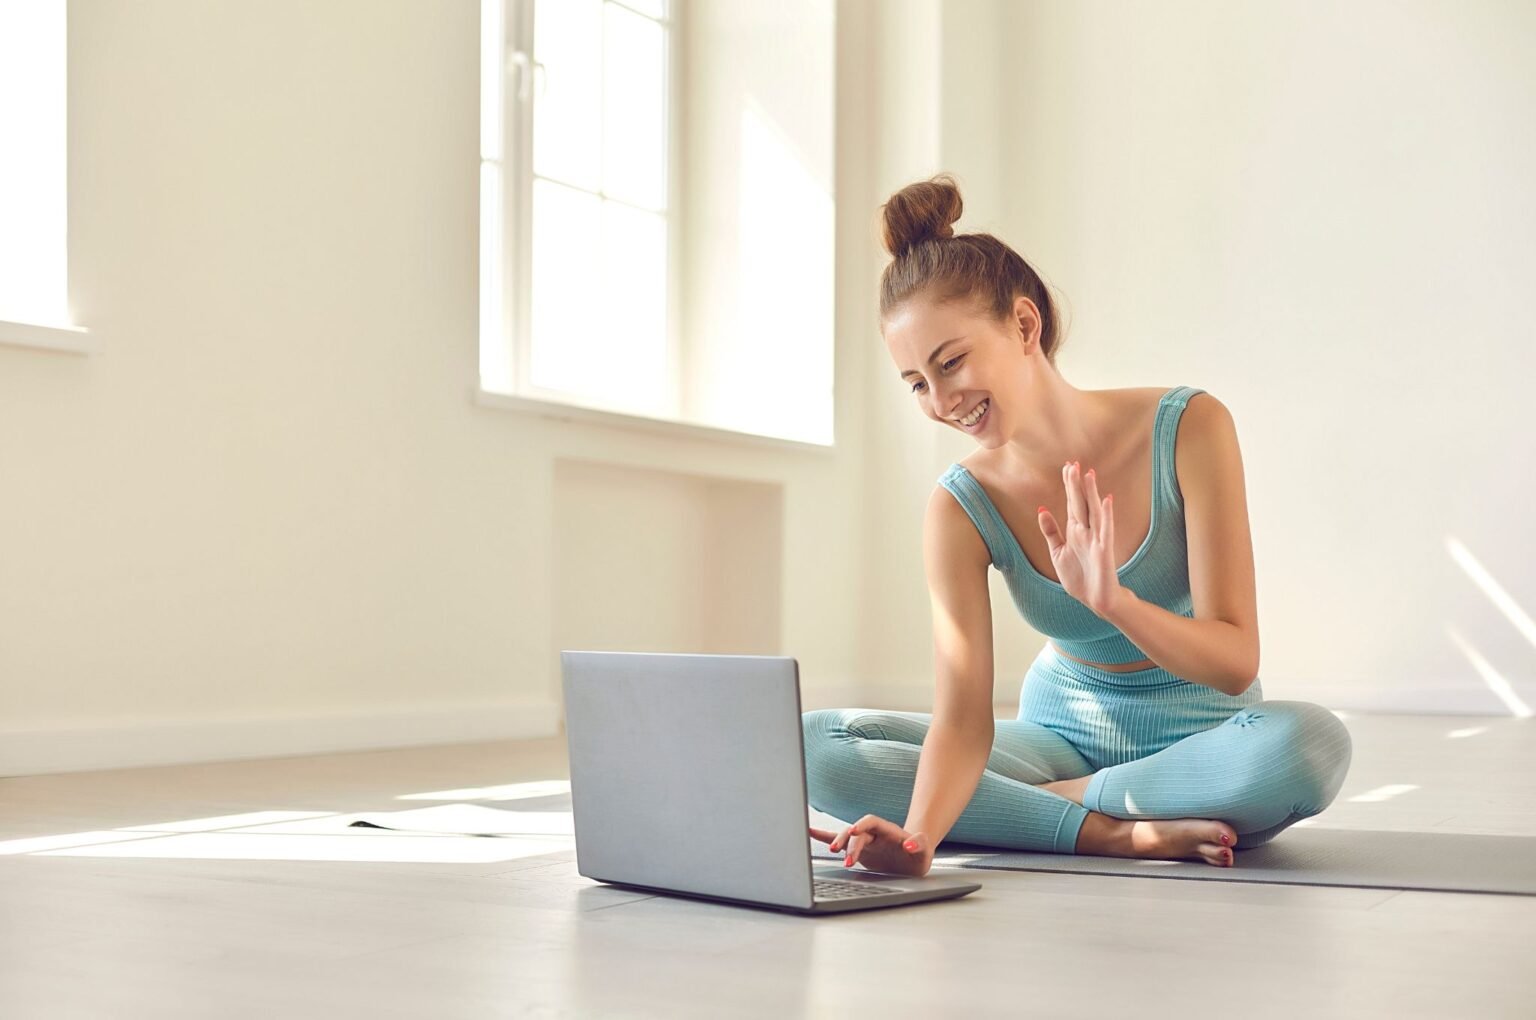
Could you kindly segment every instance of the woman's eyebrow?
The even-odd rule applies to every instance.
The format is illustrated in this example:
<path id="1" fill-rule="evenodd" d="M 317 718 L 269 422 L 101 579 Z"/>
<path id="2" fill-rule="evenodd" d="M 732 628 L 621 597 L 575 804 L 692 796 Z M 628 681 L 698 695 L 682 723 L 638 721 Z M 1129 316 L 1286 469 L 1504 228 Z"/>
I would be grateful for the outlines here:
<path id="1" fill-rule="evenodd" d="M 939 357 L 944 348 L 949 344 L 965 338 L 963 334 L 962 336 L 949 339 L 940 344 L 932 353 L 928 360 L 928 364 L 933 364 Z M 900 377 L 904 379 L 909 375 L 921 374 L 914 370 L 909 369 L 901 373 Z"/>

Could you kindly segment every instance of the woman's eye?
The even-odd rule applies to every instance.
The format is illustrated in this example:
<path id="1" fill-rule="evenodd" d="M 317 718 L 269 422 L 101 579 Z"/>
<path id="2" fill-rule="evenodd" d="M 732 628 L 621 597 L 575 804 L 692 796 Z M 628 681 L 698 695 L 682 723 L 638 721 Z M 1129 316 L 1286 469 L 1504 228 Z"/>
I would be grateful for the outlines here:
<path id="1" fill-rule="evenodd" d="M 952 366 L 957 365 L 963 360 L 964 356 L 961 356 L 942 363 L 941 369 L 947 370 Z M 912 386 L 911 391 L 915 393 L 918 392 L 918 387 L 924 384 L 920 381 Z"/>

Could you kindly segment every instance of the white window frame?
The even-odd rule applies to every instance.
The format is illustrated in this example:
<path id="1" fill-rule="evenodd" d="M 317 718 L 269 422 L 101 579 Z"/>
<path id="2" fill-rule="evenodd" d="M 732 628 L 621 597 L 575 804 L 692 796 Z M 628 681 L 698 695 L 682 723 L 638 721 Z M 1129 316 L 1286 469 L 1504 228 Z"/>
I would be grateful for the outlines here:
<path id="1" fill-rule="evenodd" d="M 70 321 L 62 323 L 49 323 L 6 319 L 0 318 L 0 344 L 12 346 L 85 354 L 95 353 L 98 349 L 98 338 L 87 329 Z M 61 228 L 65 231 L 66 253 L 68 249 L 68 115 L 68 13 L 66 4 L 66 22 L 63 76 L 65 84 L 65 137 L 66 141 L 64 161 L 65 177 L 65 217 Z M 64 293 L 69 294 L 68 267 L 66 256 Z M 68 310 L 63 310 L 67 319 L 74 319 Z"/>
<path id="2" fill-rule="evenodd" d="M 601 411 L 623 417 L 645 417 L 631 412 L 611 409 L 577 395 L 535 386 L 531 378 L 532 330 L 531 316 L 532 260 L 533 121 L 531 110 L 542 67 L 533 51 L 535 0 L 488 0 L 500 5 L 504 30 L 503 56 L 501 193 L 505 211 L 501 222 L 500 311 L 502 330 L 499 336 L 481 336 L 481 344 L 500 342 L 510 345 L 511 390 L 489 389 L 482 377 L 479 388 L 481 394 Z M 681 295 L 679 275 L 681 131 L 678 124 L 680 48 L 676 37 L 679 0 L 672 0 L 669 18 L 655 18 L 617 0 L 605 0 L 666 26 L 668 94 L 666 115 L 668 172 L 667 193 L 667 347 L 670 369 L 666 396 L 667 414 L 681 414 L 680 382 L 684 365 L 679 311 Z M 486 222 L 483 200 L 481 230 L 495 228 Z M 482 39 L 482 60 L 492 53 Z M 482 259 L 488 250 L 482 245 Z"/>
<path id="3" fill-rule="evenodd" d="M 606 406 L 581 396 L 534 386 L 531 380 L 531 346 L 533 127 L 531 108 L 542 70 L 533 51 L 534 0 L 487 0 L 499 5 L 503 39 L 500 50 L 502 146 L 499 176 L 503 210 L 499 223 L 490 222 L 484 184 L 480 196 L 481 307 L 476 365 L 480 372 L 471 396 L 481 406 L 534 414 L 550 419 L 598 424 L 654 433 L 831 454 L 832 446 L 705 425 L 685 420 L 687 394 L 683 390 L 690 353 L 684 336 L 680 255 L 683 230 L 682 131 L 680 120 L 682 52 L 681 34 L 686 17 L 685 0 L 671 0 L 668 17 L 657 19 L 618 0 L 607 0 L 667 26 L 667 277 L 668 418 Z M 504 344 L 497 359 L 510 366 L 510 383 L 498 386 L 483 376 L 489 344 Z M 481 37 L 482 70 L 498 53 Z M 489 23 L 482 6 L 482 34 Z M 488 163 L 482 150 L 482 177 Z"/>

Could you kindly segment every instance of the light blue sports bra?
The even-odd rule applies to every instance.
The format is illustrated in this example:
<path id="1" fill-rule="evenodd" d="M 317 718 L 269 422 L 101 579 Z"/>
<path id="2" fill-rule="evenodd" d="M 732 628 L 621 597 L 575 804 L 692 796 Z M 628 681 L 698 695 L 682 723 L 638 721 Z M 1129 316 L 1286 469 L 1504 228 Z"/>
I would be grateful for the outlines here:
<path id="1" fill-rule="evenodd" d="M 1091 662 L 1115 665 L 1140 661 L 1148 657 L 1121 632 L 1032 566 L 984 489 L 965 467 L 955 462 L 937 481 L 952 494 L 976 525 L 992 557 L 992 564 L 1004 575 L 1015 604 L 1026 620 L 1070 655 Z M 1203 389 L 1178 385 L 1161 397 L 1154 421 L 1152 451 L 1152 494 L 1149 532 L 1141 545 L 1117 571 L 1121 583 L 1141 597 L 1181 616 L 1192 618 L 1183 499 L 1174 468 L 1174 453 L 1178 424 L 1189 398 Z"/>

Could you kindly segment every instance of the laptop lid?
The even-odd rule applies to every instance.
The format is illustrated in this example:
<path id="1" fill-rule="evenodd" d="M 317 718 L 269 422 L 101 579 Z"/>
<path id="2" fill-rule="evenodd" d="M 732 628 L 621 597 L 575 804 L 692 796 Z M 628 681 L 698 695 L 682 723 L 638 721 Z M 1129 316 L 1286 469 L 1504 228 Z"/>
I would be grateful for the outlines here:
<path id="1" fill-rule="evenodd" d="M 812 866 L 807 844 L 808 817 L 797 662 L 791 657 L 561 650 L 574 829 L 579 874 L 594 879 L 797 907 L 812 905 Z"/>

